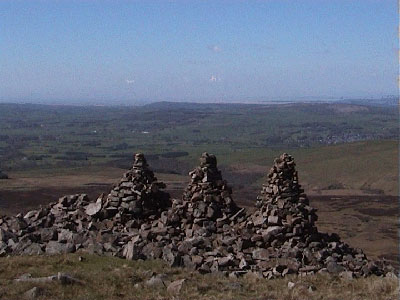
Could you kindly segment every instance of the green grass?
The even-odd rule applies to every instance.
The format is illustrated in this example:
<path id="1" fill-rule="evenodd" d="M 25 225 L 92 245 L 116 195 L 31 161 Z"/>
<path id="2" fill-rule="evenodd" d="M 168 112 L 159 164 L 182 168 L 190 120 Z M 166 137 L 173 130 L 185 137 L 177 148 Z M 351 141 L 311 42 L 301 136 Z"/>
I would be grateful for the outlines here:
<path id="1" fill-rule="evenodd" d="M 261 148 L 237 150 L 224 145 L 210 145 L 199 147 L 181 147 L 179 151 L 187 151 L 189 155 L 177 159 L 191 168 L 197 167 L 201 153 L 205 151 L 216 155 L 220 166 L 231 167 L 237 167 L 238 172 L 242 171 L 250 173 L 262 171 L 266 175 L 273 163 L 274 159 L 284 152 L 291 154 L 295 159 L 299 173 L 300 181 L 308 191 L 313 190 L 325 189 L 331 185 L 340 184 L 346 189 L 357 190 L 363 189 L 368 190 L 381 190 L 388 195 L 398 195 L 398 141 L 383 140 L 342 144 L 338 145 L 314 147 L 305 149 L 279 149 Z M 68 175 L 72 176 L 90 172 L 98 174 L 106 174 L 104 170 L 103 161 L 89 161 L 90 165 L 70 167 L 49 165 L 42 168 L 27 168 L 15 173 L 15 177 L 24 177 Z M 266 180 L 263 176 L 252 184 L 258 187 Z M 150 150 L 142 149 L 145 154 L 159 153 L 157 149 Z"/>
<path id="2" fill-rule="evenodd" d="M 265 105 L 190 105 L 182 108 L 179 104 L 170 104 L 168 109 L 160 105 L 136 108 L 104 107 L 84 107 L 25 105 L 11 105 L 3 104 L 0 108 L 0 159 L 3 155 L 2 167 L 19 168 L 61 164 L 56 156 L 63 156 L 68 151 L 78 151 L 90 154 L 103 154 L 105 158 L 89 157 L 90 162 L 97 164 L 113 160 L 109 155 L 138 151 L 149 153 L 160 153 L 185 149 L 192 149 L 197 152 L 209 150 L 223 154 L 250 149 L 277 149 L 315 146 L 328 143 L 325 139 L 329 136 L 340 136 L 344 134 L 355 136 L 360 135 L 367 139 L 383 139 L 397 136 L 398 117 L 396 112 L 389 108 L 363 107 L 351 113 L 340 112 L 335 105 L 321 104 Z M 22 161 L 23 156 L 39 155 L 51 155 L 42 161 Z M 128 148 L 117 150 L 112 147 L 126 142 Z M 79 161 L 73 164 L 84 165 L 89 162 Z M 52 148 L 58 149 L 58 153 L 49 153 Z M 99 146 L 87 144 L 89 142 L 98 142 Z M 142 134 L 146 130 L 150 134 Z"/>
<path id="3" fill-rule="evenodd" d="M 291 154 L 295 159 L 301 182 L 308 185 L 308 188 L 325 189 L 330 185 L 340 183 L 347 189 L 382 189 L 386 194 L 393 195 L 398 195 L 398 141 L 383 140 L 385 141 L 372 141 L 352 143 L 337 145 L 315 147 L 304 149 L 273 149 L 265 148 L 238 150 L 233 150 L 226 147 L 214 147 L 211 145 L 202 149 L 185 149 L 190 153 L 189 157 L 180 158 L 194 165 L 195 166 L 202 151 L 206 150 L 217 155 L 219 164 L 227 166 L 241 165 L 243 168 L 247 168 L 251 171 L 251 164 L 265 166 L 265 175 L 273 164 L 274 159 L 284 152 Z M 254 184 L 260 185 L 266 179 L 262 178 Z"/>

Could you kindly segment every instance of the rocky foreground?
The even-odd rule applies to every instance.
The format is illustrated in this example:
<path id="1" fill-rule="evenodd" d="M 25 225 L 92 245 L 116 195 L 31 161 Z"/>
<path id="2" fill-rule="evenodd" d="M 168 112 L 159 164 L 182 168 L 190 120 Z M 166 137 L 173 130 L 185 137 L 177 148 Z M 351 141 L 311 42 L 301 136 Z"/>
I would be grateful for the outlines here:
<path id="1" fill-rule="evenodd" d="M 23 215 L 0 218 L 0 256 L 71 253 L 78 251 L 115 256 L 132 260 L 161 258 L 171 266 L 182 266 L 203 273 L 222 272 L 234 277 L 250 273 L 267 278 L 283 277 L 289 274 L 308 275 L 319 273 L 340 274 L 344 278 L 365 277 L 373 274 L 380 276 L 395 276 L 393 268 L 381 262 L 371 262 L 361 249 L 355 249 L 340 240 L 339 235 L 319 233 L 315 223 L 317 219 L 316 210 L 309 205 L 309 201 L 299 183 L 294 161 L 290 155 L 284 154 L 277 158 L 257 199 L 255 212 L 250 214 L 235 204 L 231 189 L 218 170 L 215 156 L 204 153 L 200 159 L 200 166 L 189 173 L 191 180 L 181 199 L 171 199 L 168 193 L 161 191 L 166 186 L 157 180 L 142 154 L 135 154 L 133 166 L 108 195 L 101 195 L 95 202 L 91 202 L 86 195 L 71 195 L 60 198 L 58 202 Z"/>
<path id="2" fill-rule="evenodd" d="M 34 299 L 46 299 L 69 300 L 74 299 L 97 300 L 107 299 L 132 300 L 136 299 L 157 300 L 175 299 L 184 300 L 213 300 L 217 299 L 232 300 L 346 300 L 395 300 L 399 300 L 398 282 L 397 278 L 383 278 L 372 276 L 351 280 L 328 274 L 317 274 L 313 276 L 298 277 L 294 274 L 272 280 L 267 280 L 255 272 L 250 272 L 237 278 L 227 277 L 220 273 L 203 274 L 183 268 L 169 268 L 163 260 L 128 260 L 111 257 L 78 253 L 47 256 L 12 256 L 0 259 L 0 298 L 9 300 Z"/>

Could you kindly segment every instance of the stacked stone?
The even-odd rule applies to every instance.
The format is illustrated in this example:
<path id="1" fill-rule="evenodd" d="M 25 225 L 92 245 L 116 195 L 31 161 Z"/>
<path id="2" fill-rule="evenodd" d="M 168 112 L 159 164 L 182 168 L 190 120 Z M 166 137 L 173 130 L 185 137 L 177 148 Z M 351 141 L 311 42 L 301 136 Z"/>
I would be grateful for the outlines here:
<path id="1" fill-rule="evenodd" d="M 245 240 L 247 236 L 248 253 L 245 257 L 247 268 L 261 272 L 263 276 L 268 278 L 284 276 L 291 273 L 306 275 L 322 272 L 338 273 L 347 272 L 347 276 L 358 277 L 368 275 L 372 272 L 379 275 L 383 270 L 372 266 L 361 249 L 354 249 L 342 242 L 336 234 L 325 234 L 319 233 L 315 224 L 317 220 L 316 209 L 309 206 L 309 201 L 298 181 L 298 176 L 293 158 L 285 153 L 275 160 L 256 203 L 257 210 L 252 214 L 244 224 L 240 224 L 240 236 Z"/>
<path id="2" fill-rule="evenodd" d="M 204 152 L 200 158 L 200 166 L 191 171 L 189 174 L 191 181 L 186 188 L 182 199 L 185 204 L 187 204 L 186 211 L 186 217 L 196 219 L 196 223 L 201 219 L 205 219 L 215 221 L 221 218 L 226 218 L 235 214 L 239 210 L 232 198 L 232 191 L 225 180 L 223 180 L 220 172 L 217 167 L 217 161 L 215 156 Z"/>
<path id="3" fill-rule="evenodd" d="M 173 244 L 166 246 L 165 251 L 171 251 L 175 260 L 169 260 L 174 264 L 178 264 L 205 273 L 224 270 L 236 269 L 241 261 L 235 258 L 238 248 L 235 243 L 237 238 L 232 224 L 244 221 L 245 211 L 237 206 L 232 198 L 232 190 L 223 178 L 217 166 L 216 156 L 204 152 L 200 158 L 200 166 L 189 173 L 191 180 L 184 192 L 182 199 L 174 199 L 172 209 L 163 213 L 162 218 L 166 226 L 175 228 L 180 238 Z M 164 253 L 162 257 L 169 257 Z"/>
<path id="4" fill-rule="evenodd" d="M 61 197 L 57 203 L 52 203 L 47 207 L 28 212 L 25 216 L 21 215 L 0 218 L 0 255 L 13 254 L 37 254 L 46 253 L 50 254 L 74 252 L 80 250 L 91 253 L 108 254 L 115 256 L 123 256 L 124 247 L 134 238 L 138 241 L 138 236 L 143 237 L 139 255 L 140 258 L 158 258 L 154 256 L 148 255 L 151 249 L 151 242 L 153 238 L 160 237 L 164 231 L 157 229 L 161 213 L 171 205 L 169 194 L 162 191 L 165 185 L 157 180 L 153 173 L 149 168 L 143 154 L 135 154 L 133 168 L 125 173 L 119 184 L 115 187 L 107 197 L 101 195 L 96 202 L 90 202 L 86 195 L 72 195 Z M 168 244 L 172 240 L 168 238 Z"/>
<path id="5" fill-rule="evenodd" d="M 124 246 L 123 256 L 129 259 L 140 258 L 162 258 L 172 266 L 182 266 L 205 273 L 218 271 L 237 270 L 241 260 L 236 259 L 238 248 L 235 243 L 237 237 L 233 229 L 233 223 L 244 221 L 244 210 L 237 207 L 232 198 L 232 191 L 218 169 L 215 156 L 204 152 L 200 159 L 200 166 L 189 173 L 191 179 L 181 199 L 173 199 L 172 209 L 162 212 L 160 219 L 142 225 L 137 235 L 133 236 L 128 244 Z"/>
<path id="6" fill-rule="evenodd" d="M 169 195 L 161 190 L 166 187 L 164 183 L 158 182 L 152 171 L 151 171 L 143 154 L 139 153 L 134 156 L 133 166 L 129 171 L 125 173 L 123 177 L 106 198 L 102 207 L 99 217 L 103 219 L 108 219 L 115 217 L 123 222 L 131 220 L 132 218 L 141 219 L 150 217 L 156 219 L 162 211 L 171 205 Z"/>
<path id="7" fill-rule="evenodd" d="M 298 176 L 293 158 L 289 155 L 285 153 L 274 161 L 274 164 L 269 173 L 266 184 L 264 184 L 260 194 L 257 199 L 256 206 L 258 209 L 250 218 L 256 230 L 256 233 L 263 236 L 263 240 L 268 246 L 277 247 L 287 240 L 293 238 L 298 241 L 305 242 L 304 238 L 309 238 L 318 233 L 315 223 L 317 220 L 316 209 L 309 206 L 309 201 L 298 180 Z"/>

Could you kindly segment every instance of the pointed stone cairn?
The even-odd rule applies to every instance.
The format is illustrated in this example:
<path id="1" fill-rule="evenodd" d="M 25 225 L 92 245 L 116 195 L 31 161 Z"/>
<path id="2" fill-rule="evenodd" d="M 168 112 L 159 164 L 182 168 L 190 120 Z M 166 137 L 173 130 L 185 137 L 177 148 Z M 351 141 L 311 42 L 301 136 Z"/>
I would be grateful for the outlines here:
<path id="1" fill-rule="evenodd" d="M 188 203 L 188 212 L 192 215 L 194 219 L 206 219 L 216 221 L 217 219 L 229 217 L 237 212 L 238 208 L 232 198 L 232 190 L 228 185 L 226 181 L 222 179 L 221 173 L 217 167 L 217 160 L 215 156 L 204 152 L 200 158 L 200 166 L 191 171 L 189 174 L 191 181 L 185 190 L 183 197 L 184 202 Z"/>
<path id="2" fill-rule="evenodd" d="M 264 184 L 260 194 L 257 198 L 256 208 L 259 208 L 252 217 L 253 223 L 255 227 L 260 229 L 260 232 L 264 234 L 263 241 L 271 241 L 271 246 L 275 247 L 280 245 L 288 239 L 292 238 L 297 241 L 305 242 L 304 237 L 308 238 L 318 232 L 314 222 L 318 219 L 315 209 L 309 206 L 309 201 L 298 180 L 298 176 L 293 158 L 289 155 L 285 153 L 275 160 L 274 164 L 269 173 L 266 184 Z"/>
<path id="3" fill-rule="evenodd" d="M 150 169 L 144 156 L 142 153 L 136 153 L 134 157 L 133 167 L 123 175 L 123 177 L 106 198 L 102 206 L 100 215 L 102 219 L 108 219 L 112 217 L 119 219 L 124 223 L 134 218 L 139 219 L 150 218 L 154 219 L 158 217 L 162 211 L 171 205 L 169 195 L 161 190 L 165 188 L 165 184 L 158 181 L 154 174 Z"/>
<path id="4" fill-rule="evenodd" d="M 217 227 L 221 227 L 228 222 L 230 218 L 236 214 L 239 210 L 232 198 L 232 190 L 228 185 L 226 181 L 222 179 L 221 173 L 217 166 L 217 160 L 215 156 L 204 152 L 200 158 L 200 166 L 196 167 L 193 171 L 189 172 L 191 180 L 185 190 L 181 200 L 174 200 L 173 206 L 175 210 L 175 214 L 179 216 L 179 220 L 185 228 L 189 227 L 196 234 L 202 234 L 200 228 L 207 231 L 213 232 L 217 232 Z"/>
<path id="5" fill-rule="evenodd" d="M 240 236 L 246 240 L 252 253 L 251 257 L 245 256 L 246 261 L 252 269 L 261 272 L 266 278 L 280 277 L 292 273 L 303 275 L 313 274 L 317 272 L 344 273 L 348 276 L 353 277 L 365 276 L 373 273 L 379 275 L 383 273 L 382 269 L 369 262 L 361 249 L 350 248 L 346 243 L 342 242 L 337 234 L 329 234 L 319 233 L 315 224 L 317 219 L 316 210 L 309 206 L 309 201 L 299 183 L 294 161 L 290 155 L 285 153 L 276 159 L 256 203 L 258 210 L 253 213 L 244 224 L 241 224 L 242 230 Z"/>
<path id="6" fill-rule="evenodd" d="M 162 257 L 172 265 L 177 264 L 205 273 L 230 269 L 238 265 L 239 261 L 235 259 L 235 245 L 236 237 L 232 227 L 235 222 L 243 221 L 244 215 L 244 209 L 239 209 L 232 198 L 232 191 L 218 169 L 216 156 L 204 152 L 200 158 L 200 166 L 189 173 L 191 180 L 184 192 L 182 199 L 174 199 L 172 209 L 164 213 L 160 219 L 164 219 L 168 227 L 176 228 L 181 234 L 178 240 L 164 248 Z"/>

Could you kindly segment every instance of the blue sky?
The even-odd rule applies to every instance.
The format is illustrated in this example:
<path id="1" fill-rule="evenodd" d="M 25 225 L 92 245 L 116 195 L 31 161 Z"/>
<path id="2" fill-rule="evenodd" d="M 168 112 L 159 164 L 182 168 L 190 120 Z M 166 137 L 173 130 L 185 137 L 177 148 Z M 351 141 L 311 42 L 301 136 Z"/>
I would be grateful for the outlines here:
<path id="1" fill-rule="evenodd" d="M 78 102 L 135 103 L 143 100 L 228 101 L 249 101 L 300 98 L 379 97 L 390 94 L 397 94 L 398 54 L 397 35 L 397 0 L 343 0 L 215 1 L 93 1 L 88 0 L 76 1 L 35 1 L 1 0 L 0 5 L 0 101 Z"/>

